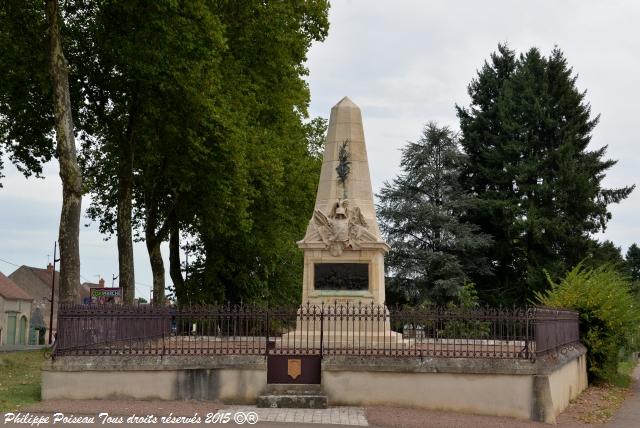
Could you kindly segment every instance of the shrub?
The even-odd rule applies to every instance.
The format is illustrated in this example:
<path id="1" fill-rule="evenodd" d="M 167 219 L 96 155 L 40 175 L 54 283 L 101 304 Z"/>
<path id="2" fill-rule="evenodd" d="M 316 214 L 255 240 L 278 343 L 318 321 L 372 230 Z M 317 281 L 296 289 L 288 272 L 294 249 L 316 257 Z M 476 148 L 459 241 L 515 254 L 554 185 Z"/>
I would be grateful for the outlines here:
<path id="1" fill-rule="evenodd" d="M 632 353 L 637 345 L 634 339 L 640 326 L 640 312 L 637 301 L 630 291 L 630 281 L 611 265 L 607 264 L 591 269 L 585 269 L 581 263 L 574 268 L 558 283 L 554 283 L 547 274 L 547 278 L 552 288 L 543 293 L 536 293 L 536 299 L 544 306 L 578 310 L 580 317 L 580 328 L 581 340 L 588 349 L 587 360 L 588 371 L 590 380 L 612 381 L 616 378 L 618 361 Z"/>

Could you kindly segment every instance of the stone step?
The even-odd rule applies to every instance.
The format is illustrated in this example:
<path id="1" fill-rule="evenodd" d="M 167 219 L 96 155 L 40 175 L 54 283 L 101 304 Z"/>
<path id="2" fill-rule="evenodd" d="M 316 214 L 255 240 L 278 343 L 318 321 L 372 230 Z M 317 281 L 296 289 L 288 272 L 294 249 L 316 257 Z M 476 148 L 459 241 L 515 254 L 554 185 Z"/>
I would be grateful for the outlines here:
<path id="1" fill-rule="evenodd" d="M 300 408 L 323 409 L 328 408 L 328 397 L 324 394 L 320 385 L 314 384 L 269 384 L 263 394 L 258 397 L 257 402 L 257 407 L 266 408 Z"/>
<path id="2" fill-rule="evenodd" d="M 322 388 L 320 384 L 268 384 L 265 392 L 269 394 L 280 395 L 322 395 L 323 393 Z"/>
<path id="3" fill-rule="evenodd" d="M 319 409 L 326 409 L 328 406 L 328 397 L 325 395 L 262 395 L 258 397 L 256 404 L 260 408 L 296 408 Z"/>

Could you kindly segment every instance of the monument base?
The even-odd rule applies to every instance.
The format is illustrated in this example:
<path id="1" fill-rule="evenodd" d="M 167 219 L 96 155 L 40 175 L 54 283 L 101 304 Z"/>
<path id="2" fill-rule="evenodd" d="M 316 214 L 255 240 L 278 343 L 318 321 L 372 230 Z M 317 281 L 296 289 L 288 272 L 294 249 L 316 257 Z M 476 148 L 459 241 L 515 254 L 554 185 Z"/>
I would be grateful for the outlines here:
<path id="1" fill-rule="evenodd" d="M 349 348 L 354 349 L 358 348 L 367 349 L 402 348 L 411 346 L 414 341 L 405 339 L 402 334 L 392 330 L 390 317 L 388 309 L 383 305 L 306 305 L 298 310 L 296 322 L 296 329 L 284 334 L 276 340 L 276 348 L 282 349 L 303 348 L 319 348 L 321 341 L 323 348 L 328 349 L 332 348 L 341 349 Z"/>

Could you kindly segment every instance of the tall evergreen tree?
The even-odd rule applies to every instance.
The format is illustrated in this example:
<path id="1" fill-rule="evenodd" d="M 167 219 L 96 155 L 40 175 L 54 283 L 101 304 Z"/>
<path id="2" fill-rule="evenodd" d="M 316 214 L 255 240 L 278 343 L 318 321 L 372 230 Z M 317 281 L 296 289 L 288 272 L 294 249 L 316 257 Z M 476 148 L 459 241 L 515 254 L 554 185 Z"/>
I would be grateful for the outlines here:
<path id="1" fill-rule="evenodd" d="M 640 248 L 634 243 L 627 250 L 625 259 L 629 269 L 630 274 L 632 281 L 640 281 Z"/>
<path id="2" fill-rule="evenodd" d="M 628 272 L 630 276 L 632 292 L 640 297 L 640 248 L 634 242 L 628 249 L 625 256 L 625 260 L 627 267 Z"/>
<path id="3" fill-rule="evenodd" d="M 587 268 L 597 268 L 605 264 L 609 265 L 613 268 L 618 270 L 622 274 L 628 274 L 627 265 L 621 251 L 621 247 L 616 246 L 612 241 L 606 240 L 603 242 L 599 242 L 594 240 L 586 258 L 582 264 Z"/>
<path id="4" fill-rule="evenodd" d="M 410 143 L 403 149 L 401 163 L 402 173 L 390 183 L 386 182 L 379 195 L 378 213 L 382 221 L 382 229 L 392 249 L 386 262 L 391 276 L 389 281 L 390 295 L 400 295 L 400 299 L 416 304 L 427 302 L 442 304 L 457 301 L 471 275 L 490 275 L 486 257 L 482 254 L 491 241 L 487 234 L 479 233 L 476 226 L 461 219 L 473 204 L 473 197 L 462 189 L 459 180 L 460 170 L 464 157 L 460 151 L 455 136 L 449 128 L 430 123 L 425 126 L 421 138 L 416 142 Z"/>
<path id="5" fill-rule="evenodd" d="M 502 44 L 467 88 L 472 103 L 467 107 L 457 107 L 461 130 L 461 143 L 468 157 L 461 178 L 465 188 L 470 189 L 480 200 L 478 207 L 471 212 L 469 219 L 495 238 L 489 253 L 495 277 L 475 276 L 481 297 L 502 303 L 525 303 L 537 291 L 547 287 L 544 270 L 557 277 L 586 257 L 592 245 L 591 234 L 604 230 L 611 215 L 607 208 L 609 204 L 621 202 L 634 188 L 606 189 L 600 184 L 606 173 L 617 161 L 604 159 L 606 146 L 595 150 L 587 149 L 600 116 L 592 117 L 585 93 L 576 88 L 576 78 L 560 50 L 555 48 L 547 58 L 534 48 L 519 56 Z"/>

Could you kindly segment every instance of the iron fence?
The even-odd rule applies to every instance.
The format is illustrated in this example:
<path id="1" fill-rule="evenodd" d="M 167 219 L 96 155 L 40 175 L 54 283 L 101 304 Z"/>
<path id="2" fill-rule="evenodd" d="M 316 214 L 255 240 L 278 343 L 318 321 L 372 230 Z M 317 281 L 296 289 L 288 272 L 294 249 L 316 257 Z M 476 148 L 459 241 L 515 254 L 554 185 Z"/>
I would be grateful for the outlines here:
<path id="1" fill-rule="evenodd" d="M 62 305 L 58 312 L 58 333 L 53 356 L 72 355 L 332 355 L 534 359 L 538 355 L 579 340 L 578 315 L 572 311 L 541 308 L 507 309 L 486 308 L 462 309 L 387 307 L 383 305 L 335 304 L 328 305 L 307 305 L 287 308 L 264 308 L 241 306 L 156 307 L 150 306 L 88 305 Z"/>

